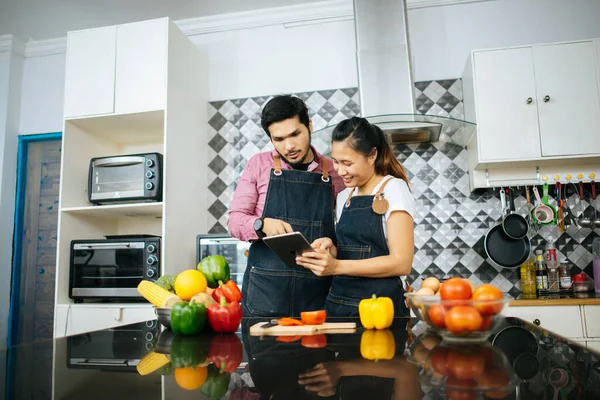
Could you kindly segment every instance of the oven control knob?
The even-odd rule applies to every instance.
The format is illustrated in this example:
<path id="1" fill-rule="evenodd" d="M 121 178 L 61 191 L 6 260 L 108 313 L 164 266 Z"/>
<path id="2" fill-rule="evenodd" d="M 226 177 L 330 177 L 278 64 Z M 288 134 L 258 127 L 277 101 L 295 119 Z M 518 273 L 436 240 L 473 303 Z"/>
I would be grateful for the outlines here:
<path id="1" fill-rule="evenodd" d="M 150 253 L 154 253 L 156 250 L 156 246 L 152 244 L 151 244 L 147 246 L 147 251 Z"/>
<path id="2" fill-rule="evenodd" d="M 153 171 L 147 171 L 145 175 L 147 179 L 151 179 L 154 178 L 155 175 Z"/>
<path id="3" fill-rule="evenodd" d="M 155 275 L 155 271 L 151 269 L 148 269 L 146 273 L 146 275 L 150 278 L 151 278 Z"/>
<path id="4" fill-rule="evenodd" d="M 148 182 L 145 184 L 145 188 L 148 190 L 152 190 L 154 188 L 154 184 L 152 182 Z"/>
<path id="5" fill-rule="evenodd" d="M 149 265 L 153 265 L 157 263 L 158 261 L 157 257 L 153 255 L 151 255 L 147 258 L 147 262 Z"/>
<path id="6" fill-rule="evenodd" d="M 149 342 L 150 342 L 154 339 L 154 335 L 150 332 L 147 332 L 145 336 L 146 340 Z"/>
<path id="7" fill-rule="evenodd" d="M 147 327 L 153 329 L 156 327 L 156 320 L 149 320 L 151 321 L 147 321 L 146 324 Z"/>
<path id="8" fill-rule="evenodd" d="M 153 167 L 155 163 L 154 164 L 154 160 L 150 159 L 148 159 L 145 161 L 145 165 L 148 167 Z"/>

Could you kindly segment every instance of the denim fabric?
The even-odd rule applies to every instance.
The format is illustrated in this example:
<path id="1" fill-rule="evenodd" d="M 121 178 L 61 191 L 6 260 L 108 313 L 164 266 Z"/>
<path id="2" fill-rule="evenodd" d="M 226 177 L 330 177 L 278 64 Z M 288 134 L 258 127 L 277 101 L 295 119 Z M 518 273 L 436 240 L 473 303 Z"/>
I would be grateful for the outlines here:
<path id="1" fill-rule="evenodd" d="M 344 208 L 336 228 L 338 259 L 343 260 L 357 260 L 389 255 L 389 249 L 384 234 L 382 220 L 383 216 L 375 213 L 372 209 L 374 195 L 368 196 L 352 196 L 349 205 Z M 332 283 L 331 290 L 327 297 L 326 306 L 328 316 L 358 316 L 358 305 L 361 299 L 370 297 L 374 294 L 380 297 L 389 297 L 394 301 L 395 317 L 409 316 L 409 311 L 405 304 L 403 283 L 400 277 L 376 278 L 370 278 L 350 276 L 334 276 Z"/>
<path id="2" fill-rule="evenodd" d="M 263 241 L 259 239 L 250 246 L 247 269 L 244 275 L 242 304 L 244 316 L 270 317 L 279 316 L 299 316 L 302 311 L 323 309 L 326 297 L 331 285 L 332 277 L 319 277 L 303 267 L 289 268 L 267 247 Z M 321 174 L 296 170 L 282 170 L 279 176 L 272 169 L 262 218 L 279 219 L 289 223 L 295 231 L 301 232 L 309 242 L 321 237 L 335 238 L 333 192 L 331 180 L 324 182 Z"/>

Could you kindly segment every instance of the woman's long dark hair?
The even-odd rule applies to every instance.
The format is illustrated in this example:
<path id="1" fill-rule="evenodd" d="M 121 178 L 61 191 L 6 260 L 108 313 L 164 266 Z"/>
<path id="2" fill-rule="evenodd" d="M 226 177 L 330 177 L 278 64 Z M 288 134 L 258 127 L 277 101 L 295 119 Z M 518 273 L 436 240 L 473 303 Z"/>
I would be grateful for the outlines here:
<path id="1" fill-rule="evenodd" d="M 379 175 L 385 176 L 390 175 L 403 180 L 408 184 L 409 182 L 404 168 L 401 163 L 397 160 L 392 151 L 383 131 L 377 126 L 368 122 L 365 118 L 357 117 L 353 117 L 342 121 L 335 127 L 332 136 L 332 142 L 339 142 L 348 139 L 348 142 L 353 149 L 366 157 L 372 154 L 373 149 L 377 149 L 377 156 L 375 162 L 375 172 Z"/>

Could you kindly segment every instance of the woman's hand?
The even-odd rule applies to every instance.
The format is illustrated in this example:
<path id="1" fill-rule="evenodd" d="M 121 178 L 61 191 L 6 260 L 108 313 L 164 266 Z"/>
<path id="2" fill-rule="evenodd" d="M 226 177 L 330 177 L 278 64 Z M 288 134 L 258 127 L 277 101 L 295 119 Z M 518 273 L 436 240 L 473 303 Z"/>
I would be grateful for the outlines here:
<path id="1" fill-rule="evenodd" d="M 339 261 L 330 254 L 329 250 L 318 249 L 318 250 L 311 252 L 306 252 L 301 255 L 296 257 L 296 262 L 297 264 L 310 270 L 317 276 L 324 276 L 335 275 L 339 265 Z"/>
<path id="2" fill-rule="evenodd" d="M 319 238 L 314 241 L 311 245 L 312 248 L 316 250 L 327 250 L 335 259 L 337 255 L 337 250 L 331 239 L 327 237 L 322 237 L 324 238 Z"/>
<path id="3" fill-rule="evenodd" d="M 306 390 L 315 392 L 322 397 L 329 397 L 336 393 L 337 385 L 342 375 L 341 369 L 337 362 L 327 362 L 323 363 L 319 363 L 313 368 L 304 373 L 299 375 L 299 384 L 304 385 Z"/>

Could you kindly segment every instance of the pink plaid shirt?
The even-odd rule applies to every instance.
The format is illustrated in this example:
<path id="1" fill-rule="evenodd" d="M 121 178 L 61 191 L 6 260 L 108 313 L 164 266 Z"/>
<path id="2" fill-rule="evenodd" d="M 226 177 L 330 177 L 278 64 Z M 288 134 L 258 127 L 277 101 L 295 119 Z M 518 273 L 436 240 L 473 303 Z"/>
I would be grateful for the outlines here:
<path id="1" fill-rule="evenodd" d="M 228 229 L 231 236 L 243 241 L 253 241 L 258 239 L 253 227 L 255 220 L 262 215 L 269 183 L 271 170 L 274 166 L 273 156 L 278 154 L 275 149 L 270 152 L 264 152 L 257 154 L 250 159 L 245 167 L 234 194 L 228 215 Z M 339 192 L 345 189 L 343 181 L 334 170 L 332 160 L 328 159 L 328 167 L 333 186 L 333 196 L 334 202 Z M 321 154 L 311 147 L 315 158 L 308 167 L 308 171 L 316 173 L 322 173 Z M 281 161 L 282 169 L 292 169 L 282 156 Z"/>

